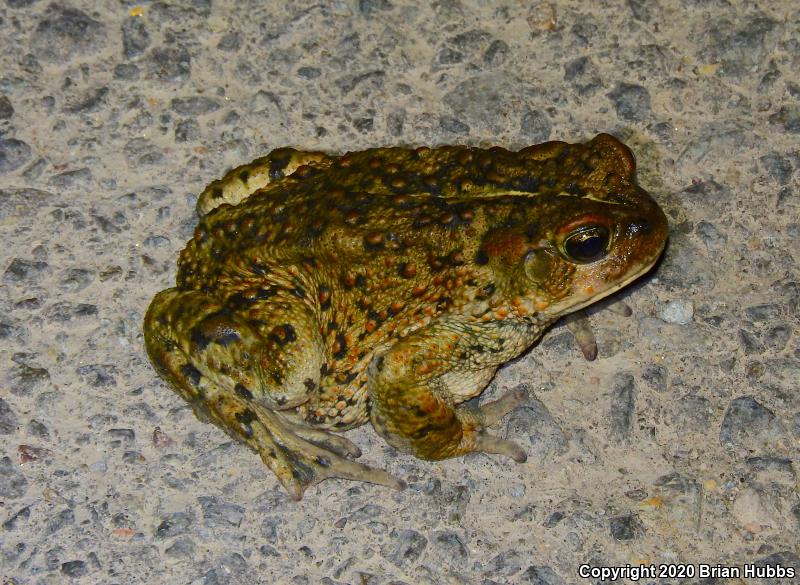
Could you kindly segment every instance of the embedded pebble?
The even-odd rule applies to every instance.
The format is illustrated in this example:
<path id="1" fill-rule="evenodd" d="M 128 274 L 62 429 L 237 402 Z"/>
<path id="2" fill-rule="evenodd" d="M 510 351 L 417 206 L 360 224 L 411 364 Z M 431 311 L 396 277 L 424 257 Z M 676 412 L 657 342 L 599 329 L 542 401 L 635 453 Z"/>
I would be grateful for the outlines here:
<path id="1" fill-rule="evenodd" d="M 6 95 L 0 95 L 0 119 L 8 119 L 12 117 L 14 113 L 14 109 L 10 100 Z"/>
<path id="2" fill-rule="evenodd" d="M 651 113 L 650 96 L 649 92 L 646 88 L 639 85 L 624 83 L 619 83 L 608 95 L 613 104 L 619 117 L 625 120 L 632 121 L 642 121 L 648 118 Z"/>
<path id="3" fill-rule="evenodd" d="M 189 52 L 186 48 L 178 46 L 171 46 L 167 47 L 156 47 L 149 52 L 146 64 L 148 71 L 148 76 L 152 79 L 162 82 L 179 82 L 186 81 L 189 77 L 191 73 L 191 56 Z"/>
<path id="4" fill-rule="evenodd" d="M 403 529 L 404 530 L 393 531 L 389 536 L 389 541 L 381 548 L 381 553 L 384 558 L 398 567 L 415 564 L 422 554 L 428 544 L 428 539 L 415 530 Z"/>
<path id="5" fill-rule="evenodd" d="M 31 147 L 24 141 L 12 138 L 0 138 L 0 173 L 7 173 L 16 170 L 25 164 L 31 159 L 32 153 Z"/>
<path id="6" fill-rule="evenodd" d="M 107 37 L 107 32 L 105 24 L 91 17 L 83 11 L 53 3 L 46 10 L 37 25 L 31 39 L 31 45 L 39 58 L 48 61 L 61 63 L 66 62 L 77 56 L 83 56 L 99 51 L 106 41 Z"/>
<path id="7" fill-rule="evenodd" d="M 3 457 L 0 461 L 0 496 L 13 499 L 21 497 L 26 493 L 28 482 L 26 478 L 22 475 L 16 466 L 9 457 Z"/>
<path id="8" fill-rule="evenodd" d="M 552 124 L 548 115 L 544 112 L 540 110 L 533 111 L 529 110 L 522 115 L 520 126 L 520 132 L 523 137 L 532 144 L 543 142 L 549 139 L 552 131 Z"/>
<path id="9" fill-rule="evenodd" d="M 10 406 L 4 399 L 0 398 L 0 434 L 7 435 L 16 431 L 18 420 Z"/>
<path id="10" fill-rule="evenodd" d="M 615 375 L 611 392 L 609 417 L 610 425 L 610 436 L 619 441 L 628 439 L 632 430 L 633 420 L 633 415 L 635 407 L 635 383 L 633 375 L 629 373 L 623 372 Z"/>
<path id="11" fill-rule="evenodd" d="M 529 566 L 520 576 L 520 583 L 532 585 L 566 585 L 567 582 L 549 566 Z"/>
<path id="12" fill-rule="evenodd" d="M 524 406 L 516 409 L 509 415 L 506 427 L 506 437 L 524 446 L 526 452 L 531 459 L 542 460 L 565 452 L 567 448 L 567 440 L 545 405 L 537 399 L 533 399 L 526 402 Z"/>
<path id="13" fill-rule="evenodd" d="M 609 520 L 609 529 L 612 537 L 617 540 L 624 541 L 631 540 L 640 536 L 643 531 L 643 528 L 639 519 L 636 514 L 631 513 L 613 517 Z"/>
<path id="14" fill-rule="evenodd" d="M 686 325 L 692 321 L 694 314 L 694 305 L 692 300 L 686 299 L 674 299 L 667 302 L 659 311 L 659 318 L 665 322 L 682 325 Z"/>
<path id="15" fill-rule="evenodd" d="M 245 510 L 242 506 L 227 502 L 215 496 L 200 496 L 197 499 L 201 506 L 205 525 L 212 528 L 217 527 L 222 527 L 226 525 L 237 526 L 241 523 Z"/>
<path id="16" fill-rule="evenodd" d="M 764 406 L 750 396 L 742 396 L 731 401 L 721 425 L 719 435 L 720 441 L 726 449 L 734 451 L 746 451 L 750 453 L 761 453 L 775 448 L 785 437 L 786 432 L 772 410 Z"/>
<path id="17" fill-rule="evenodd" d="M 121 29 L 122 33 L 123 51 L 124 56 L 128 59 L 132 59 L 143 54 L 150 45 L 151 41 L 150 35 L 146 26 L 146 22 L 144 18 L 134 16 L 124 19 Z"/>

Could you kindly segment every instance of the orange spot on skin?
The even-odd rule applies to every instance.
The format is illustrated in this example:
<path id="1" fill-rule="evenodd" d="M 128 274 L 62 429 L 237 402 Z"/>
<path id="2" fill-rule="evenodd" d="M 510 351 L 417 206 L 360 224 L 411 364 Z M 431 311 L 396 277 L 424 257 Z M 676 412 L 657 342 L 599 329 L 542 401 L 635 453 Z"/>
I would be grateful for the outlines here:
<path id="1" fill-rule="evenodd" d="M 535 301 L 534 306 L 536 310 L 541 311 L 549 307 L 549 303 L 546 301 L 540 299 Z"/>
<path id="2" fill-rule="evenodd" d="M 520 261 L 530 249 L 524 235 L 507 228 L 500 228 L 491 231 L 485 238 L 483 248 L 486 254 L 491 258 L 496 258 L 506 265 L 513 265 Z"/>

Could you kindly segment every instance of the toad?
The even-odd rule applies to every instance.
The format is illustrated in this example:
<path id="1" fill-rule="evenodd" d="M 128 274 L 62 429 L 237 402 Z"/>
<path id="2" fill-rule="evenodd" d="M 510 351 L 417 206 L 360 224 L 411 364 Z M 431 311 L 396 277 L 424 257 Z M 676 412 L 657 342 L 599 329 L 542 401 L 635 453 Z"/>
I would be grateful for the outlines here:
<path id="1" fill-rule="evenodd" d="M 620 289 L 652 268 L 667 239 L 667 220 L 656 202 L 635 182 L 633 153 L 614 137 L 602 133 L 583 145 L 552 141 L 513 152 L 497 147 L 375 148 L 339 156 L 284 148 L 233 170 L 207 187 L 196 204 L 201 220 L 179 260 L 176 285 L 155 295 L 144 322 L 146 349 L 155 368 L 199 414 L 257 452 L 293 498 L 300 499 L 306 488 L 332 476 L 401 488 L 403 481 L 355 461 L 360 449 L 338 433 L 368 423 L 391 445 L 422 459 L 439 460 L 476 452 L 500 454 L 522 463 L 527 455 L 516 443 L 488 433 L 486 429 L 525 400 L 524 392 L 514 392 L 476 408 L 465 403 L 482 392 L 500 365 L 526 351 L 554 321 Z"/>

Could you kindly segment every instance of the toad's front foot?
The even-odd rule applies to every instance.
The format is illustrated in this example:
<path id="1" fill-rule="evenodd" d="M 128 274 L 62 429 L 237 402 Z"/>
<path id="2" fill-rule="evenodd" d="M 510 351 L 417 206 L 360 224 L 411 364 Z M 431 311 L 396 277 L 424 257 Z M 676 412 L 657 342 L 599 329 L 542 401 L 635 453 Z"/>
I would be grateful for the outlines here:
<path id="1" fill-rule="evenodd" d="M 528 395 L 524 387 L 519 387 L 496 400 L 480 405 L 478 418 L 482 421 L 483 426 L 492 426 L 508 413 L 525 403 L 528 399 Z M 477 433 L 474 439 L 475 446 L 473 451 L 506 455 L 518 463 L 524 463 L 527 459 L 527 455 L 521 447 L 512 441 L 488 434 L 482 430 Z"/>

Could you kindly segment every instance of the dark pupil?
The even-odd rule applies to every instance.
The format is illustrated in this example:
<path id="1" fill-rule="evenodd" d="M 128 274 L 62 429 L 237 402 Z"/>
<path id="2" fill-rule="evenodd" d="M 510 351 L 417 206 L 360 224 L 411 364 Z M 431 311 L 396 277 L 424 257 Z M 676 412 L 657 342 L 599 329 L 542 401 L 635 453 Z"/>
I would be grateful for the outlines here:
<path id="1" fill-rule="evenodd" d="M 587 262 L 595 260 L 606 254 L 607 234 L 604 230 L 595 228 L 577 233 L 569 238 L 565 243 L 565 248 L 570 257 L 578 261 Z"/>

